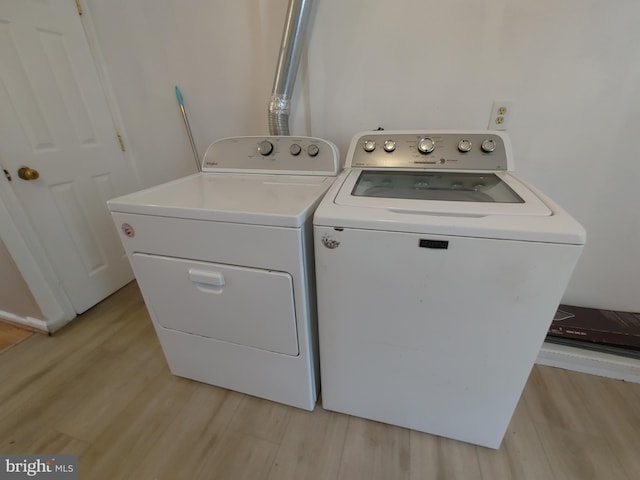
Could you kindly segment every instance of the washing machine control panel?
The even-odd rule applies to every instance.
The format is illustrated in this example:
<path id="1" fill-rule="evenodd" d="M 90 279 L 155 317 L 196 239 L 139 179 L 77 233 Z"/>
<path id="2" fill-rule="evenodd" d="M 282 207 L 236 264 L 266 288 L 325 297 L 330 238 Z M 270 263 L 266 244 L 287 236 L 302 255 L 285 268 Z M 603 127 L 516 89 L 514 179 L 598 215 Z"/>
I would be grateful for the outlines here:
<path id="1" fill-rule="evenodd" d="M 512 170 L 511 146 L 508 138 L 504 132 L 483 130 L 475 131 L 381 131 L 357 133 L 353 138 L 346 159 L 346 167 L 421 169 L 486 170 Z"/>
<path id="2" fill-rule="evenodd" d="M 323 139 L 313 137 L 269 136 L 263 137 L 247 136 L 226 138 L 216 141 L 209 146 L 203 158 L 202 172 L 221 173 L 226 172 L 315 175 L 336 175 L 339 170 L 339 154 L 337 148 L 334 144 Z"/>

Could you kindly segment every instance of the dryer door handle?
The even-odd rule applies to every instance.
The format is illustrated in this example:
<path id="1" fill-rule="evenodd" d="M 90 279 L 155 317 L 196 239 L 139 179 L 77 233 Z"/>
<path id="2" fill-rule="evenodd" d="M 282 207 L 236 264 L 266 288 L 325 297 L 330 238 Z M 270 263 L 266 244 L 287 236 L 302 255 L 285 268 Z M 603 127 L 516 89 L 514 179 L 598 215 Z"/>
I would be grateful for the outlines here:
<path id="1" fill-rule="evenodd" d="M 195 283 L 199 286 L 206 287 L 216 287 L 219 289 L 225 285 L 225 281 L 224 276 L 221 272 L 215 271 L 210 271 L 193 268 L 189 268 L 189 277 L 191 281 Z"/>

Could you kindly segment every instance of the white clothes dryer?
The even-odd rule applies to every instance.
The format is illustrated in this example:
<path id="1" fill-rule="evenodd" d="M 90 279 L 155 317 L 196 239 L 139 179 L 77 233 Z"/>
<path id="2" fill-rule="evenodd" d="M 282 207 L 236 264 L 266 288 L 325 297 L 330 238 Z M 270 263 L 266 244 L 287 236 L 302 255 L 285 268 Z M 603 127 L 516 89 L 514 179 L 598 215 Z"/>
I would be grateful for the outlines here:
<path id="1" fill-rule="evenodd" d="M 337 148 L 329 142 L 311 137 L 237 137 L 219 140 L 210 145 L 203 159 L 203 172 L 112 200 L 108 204 L 139 285 L 169 366 L 173 374 L 309 410 L 314 408 L 319 388 L 317 331 L 311 215 L 338 173 L 339 158 Z"/>
<path id="2" fill-rule="evenodd" d="M 351 142 L 344 170 L 320 204 L 314 216 L 322 392 L 323 408 L 498 449 L 585 241 L 585 230 L 554 202 L 513 175 L 513 155 L 505 133 L 485 131 L 379 131 L 358 133 Z"/>

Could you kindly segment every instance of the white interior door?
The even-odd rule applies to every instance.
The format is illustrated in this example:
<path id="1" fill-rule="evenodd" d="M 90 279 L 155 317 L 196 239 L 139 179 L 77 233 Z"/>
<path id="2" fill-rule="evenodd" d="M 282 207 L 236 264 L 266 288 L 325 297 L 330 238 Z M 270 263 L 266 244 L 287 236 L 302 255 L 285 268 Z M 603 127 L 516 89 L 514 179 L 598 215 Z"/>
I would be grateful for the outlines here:
<path id="1" fill-rule="evenodd" d="M 68 297 L 77 313 L 81 313 L 132 279 L 133 275 L 105 204 L 108 199 L 130 191 L 133 184 L 130 168 L 120 149 L 115 129 L 96 68 L 74 0 L 1 0 L 0 5 L 0 165 L 9 172 L 12 178 L 10 185 L 28 217 Z M 37 170 L 40 178 L 33 180 L 19 179 L 18 170 L 25 166 Z"/>

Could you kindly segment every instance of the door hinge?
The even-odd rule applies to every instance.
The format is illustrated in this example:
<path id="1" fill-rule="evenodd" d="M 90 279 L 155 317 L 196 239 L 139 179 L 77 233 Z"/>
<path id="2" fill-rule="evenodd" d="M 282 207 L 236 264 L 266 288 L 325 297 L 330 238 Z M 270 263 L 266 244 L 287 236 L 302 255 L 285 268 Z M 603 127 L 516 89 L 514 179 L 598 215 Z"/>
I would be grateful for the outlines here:
<path id="1" fill-rule="evenodd" d="M 12 177 L 9 171 L 5 169 L 3 169 L 5 175 L 8 181 L 12 181 Z"/>
<path id="2" fill-rule="evenodd" d="M 124 152 L 125 151 L 125 147 L 124 142 L 121 135 L 119 134 L 117 134 L 117 138 L 122 152 L 123 151 Z"/>
<path id="3" fill-rule="evenodd" d="M 80 2 L 80 0 L 76 0 L 76 5 L 79 16 L 83 14 L 82 6 Z"/>

